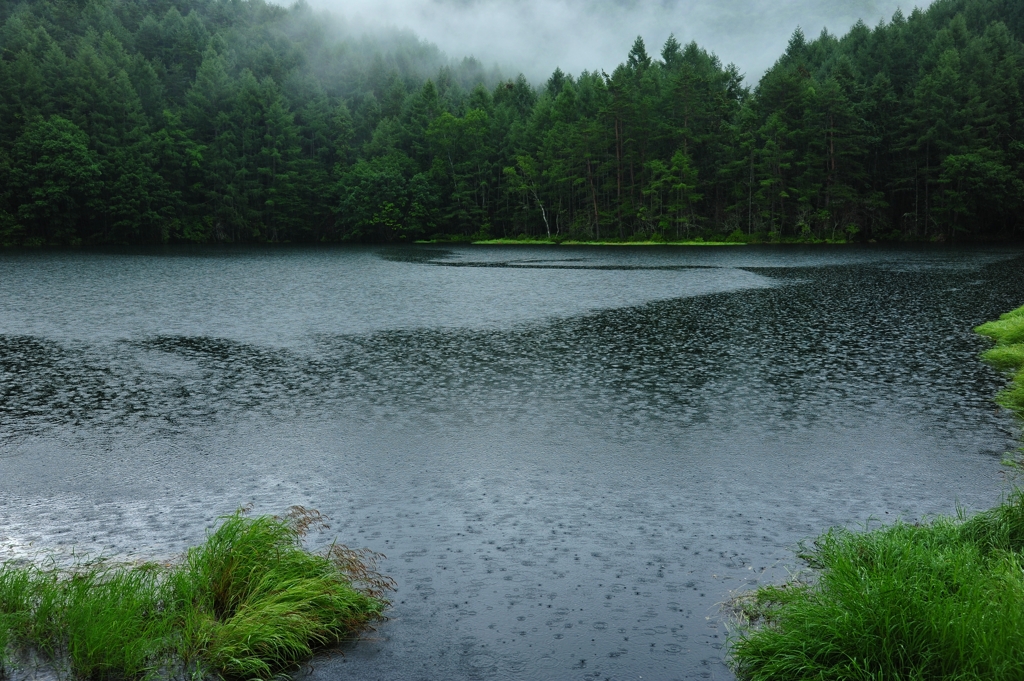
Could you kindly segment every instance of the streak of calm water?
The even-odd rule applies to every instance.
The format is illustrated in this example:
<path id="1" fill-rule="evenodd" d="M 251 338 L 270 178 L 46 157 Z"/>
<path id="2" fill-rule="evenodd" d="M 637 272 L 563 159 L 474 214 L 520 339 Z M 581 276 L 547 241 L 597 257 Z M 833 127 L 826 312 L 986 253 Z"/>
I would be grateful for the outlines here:
<path id="1" fill-rule="evenodd" d="M 387 553 L 384 569 L 400 582 L 392 620 L 340 656 L 317 659 L 310 674 L 323 679 L 518 679 L 731 678 L 722 661 L 725 632 L 715 607 L 734 589 L 784 576 L 794 543 L 831 525 L 848 525 L 990 505 L 1000 495 L 999 457 L 1015 440 L 1011 419 L 990 403 L 1001 378 L 975 360 L 984 343 L 970 327 L 1022 303 L 1024 276 L 1021 251 L 993 249 L 771 249 L 372 248 L 368 249 L 188 250 L 139 253 L 0 253 L 0 558 L 70 550 L 166 557 L 199 540 L 217 517 L 251 501 L 263 513 L 302 503 L 328 513 L 340 540 Z"/>

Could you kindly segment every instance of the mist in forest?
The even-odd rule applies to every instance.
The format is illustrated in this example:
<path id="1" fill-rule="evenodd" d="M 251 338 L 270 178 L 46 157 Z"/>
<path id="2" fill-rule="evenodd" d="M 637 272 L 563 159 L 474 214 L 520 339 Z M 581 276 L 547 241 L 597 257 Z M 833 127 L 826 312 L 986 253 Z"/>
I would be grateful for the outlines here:
<path id="1" fill-rule="evenodd" d="M 808 38 L 816 37 L 823 28 L 841 36 L 859 19 L 872 27 L 882 20 L 888 21 L 898 8 L 908 15 L 914 6 L 899 0 L 798 0 L 780 3 L 775 0 L 661 0 L 649 3 L 636 0 L 308 0 L 313 7 L 324 8 L 344 18 L 351 28 L 389 27 L 413 31 L 422 39 L 435 43 L 454 60 L 473 55 L 487 66 L 499 65 L 504 72 L 522 72 L 535 82 L 542 81 L 557 67 L 574 74 L 585 70 L 611 70 L 622 61 L 637 35 L 644 37 L 649 52 L 655 56 L 670 33 L 683 43 L 693 40 L 719 56 L 723 64 L 735 63 L 752 85 L 783 51 L 794 29 L 800 26 Z"/>

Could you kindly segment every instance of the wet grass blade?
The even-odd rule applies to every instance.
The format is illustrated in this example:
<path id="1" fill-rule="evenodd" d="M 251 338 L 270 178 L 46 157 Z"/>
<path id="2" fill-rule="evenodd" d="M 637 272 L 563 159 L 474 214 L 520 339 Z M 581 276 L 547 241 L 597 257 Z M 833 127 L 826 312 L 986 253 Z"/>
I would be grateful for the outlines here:
<path id="1" fill-rule="evenodd" d="M 306 552 L 301 540 L 310 527 L 327 527 L 318 512 L 297 508 L 284 518 L 265 516 L 251 518 L 240 512 L 224 518 L 203 544 L 190 550 L 180 565 L 85 563 L 63 570 L 9 564 L 0 567 L 0 673 L 14 662 L 8 656 L 15 647 L 31 648 L 58 663 L 66 663 L 77 677 L 89 679 L 137 679 L 158 676 L 174 668 L 232 679 L 268 679 L 309 657 L 317 648 L 352 637 L 382 617 L 388 603 L 383 595 L 394 584 L 374 570 L 376 555 L 334 545 L 323 555 Z"/>
<path id="2" fill-rule="evenodd" d="M 1011 374 L 1012 378 L 1009 386 L 996 397 L 996 401 L 1002 406 L 1015 412 L 1019 417 L 1024 418 L 1024 306 L 1002 315 L 1000 319 L 980 325 L 974 330 L 979 334 L 987 336 L 996 341 L 996 346 L 982 354 L 982 359 L 997 368 Z"/>
<path id="3" fill-rule="evenodd" d="M 1001 506 L 967 520 L 939 519 L 923 526 L 900 523 L 869 532 L 830 531 L 818 539 L 808 553 L 817 569 L 814 582 L 780 587 L 762 587 L 740 608 L 746 619 L 730 639 L 731 661 L 741 679 L 781 681 L 811 679 L 1019 679 L 1024 671 L 1024 559 L 1020 552 L 1024 531 L 1024 494 L 1017 492 Z"/>

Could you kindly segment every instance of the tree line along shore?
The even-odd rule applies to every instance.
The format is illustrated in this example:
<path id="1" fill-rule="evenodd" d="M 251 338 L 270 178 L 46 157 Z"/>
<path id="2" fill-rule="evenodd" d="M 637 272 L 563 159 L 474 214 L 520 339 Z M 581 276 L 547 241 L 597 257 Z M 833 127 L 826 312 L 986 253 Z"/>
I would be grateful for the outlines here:
<path id="1" fill-rule="evenodd" d="M 32 245 L 528 239 L 683 242 L 697 239 L 743 241 L 995 240 L 1021 237 L 1024 183 L 1024 5 L 1014 0 L 942 0 L 871 27 L 859 22 L 845 36 L 793 34 L 784 53 L 756 84 L 703 47 L 669 38 L 656 54 L 639 38 L 613 71 L 555 72 L 541 85 L 504 75 L 472 58 L 454 60 L 407 32 L 364 33 L 301 2 L 287 8 L 256 0 L 27 0 L 0 4 L 0 245 Z"/>

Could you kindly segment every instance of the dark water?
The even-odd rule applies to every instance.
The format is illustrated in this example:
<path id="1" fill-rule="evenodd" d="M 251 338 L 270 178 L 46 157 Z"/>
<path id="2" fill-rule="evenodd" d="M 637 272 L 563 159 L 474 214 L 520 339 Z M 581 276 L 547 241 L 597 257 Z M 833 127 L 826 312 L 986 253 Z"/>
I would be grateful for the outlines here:
<path id="1" fill-rule="evenodd" d="M 121 556 L 169 556 L 200 540 L 218 516 L 251 502 L 258 512 L 281 512 L 294 503 L 317 508 L 333 518 L 329 538 L 387 553 L 383 569 L 399 581 L 391 620 L 370 637 L 304 670 L 316 679 L 729 679 L 719 605 L 734 590 L 785 577 L 795 543 L 826 528 L 986 507 L 1004 491 L 998 461 L 1016 438 L 1012 420 L 990 402 L 1002 379 L 975 359 L 986 344 L 970 328 L 1024 302 L 1024 261 L 1020 250 L 716 249 L 421 248 L 399 249 L 182 250 L 147 253 L 0 253 L 0 558 L 85 551 Z"/>

